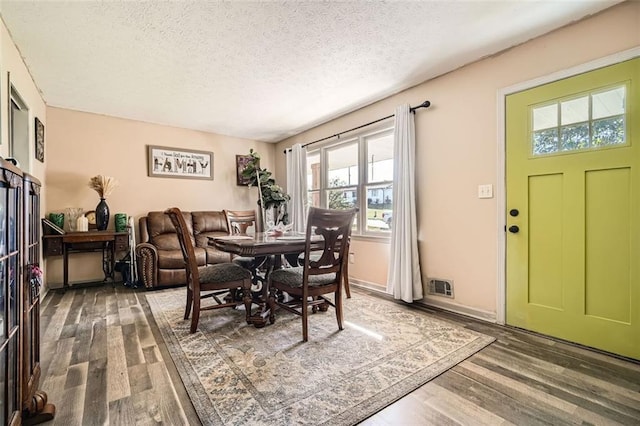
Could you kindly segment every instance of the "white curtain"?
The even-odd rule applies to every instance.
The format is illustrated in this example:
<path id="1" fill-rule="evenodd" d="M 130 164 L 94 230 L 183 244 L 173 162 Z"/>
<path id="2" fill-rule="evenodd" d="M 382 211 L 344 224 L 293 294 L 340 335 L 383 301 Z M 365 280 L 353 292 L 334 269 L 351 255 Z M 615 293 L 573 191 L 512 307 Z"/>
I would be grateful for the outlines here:
<path id="1" fill-rule="evenodd" d="M 414 117 L 410 110 L 410 106 L 406 104 L 396 108 L 395 115 L 394 145 L 393 190 L 393 211 L 389 271 L 387 283 L 387 290 L 393 297 L 410 303 L 423 297 L 423 291 L 417 242 L 417 228 L 415 198 L 415 132 Z"/>
<path id="2" fill-rule="evenodd" d="M 290 222 L 293 224 L 292 231 L 302 232 L 306 232 L 307 204 L 307 188 L 306 149 L 299 144 L 295 144 L 286 154 L 287 186 L 287 192 L 291 197 L 288 209 Z"/>

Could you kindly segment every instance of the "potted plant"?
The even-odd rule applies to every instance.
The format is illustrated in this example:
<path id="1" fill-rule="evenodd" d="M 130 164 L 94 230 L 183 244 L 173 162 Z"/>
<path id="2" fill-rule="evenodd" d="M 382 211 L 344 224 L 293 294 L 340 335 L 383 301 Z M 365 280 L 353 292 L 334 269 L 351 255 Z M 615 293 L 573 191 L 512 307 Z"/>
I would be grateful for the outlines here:
<path id="1" fill-rule="evenodd" d="M 249 187 L 254 186 L 258 188 L 259 195 L 258 204 L 260 206 L 259 210 L 263 220 L 267 222 L 268 211 L 272 212 L 273 216 L 273 225 L 277 225 L 281 224 L 286 225 L 289 223 L 289 219 L 287 209 L 287 204 L 290 199 L 290 195 L 284 192 L 283 188 L 276 184 L 271 172 L 260 167 L 260 155 L 252 149 L 250 149 L 249 156 L 250 158 L 242 171 L 242 175 L 247 181 Z M 264 226 L 265 229 L 273 227 Z"/>

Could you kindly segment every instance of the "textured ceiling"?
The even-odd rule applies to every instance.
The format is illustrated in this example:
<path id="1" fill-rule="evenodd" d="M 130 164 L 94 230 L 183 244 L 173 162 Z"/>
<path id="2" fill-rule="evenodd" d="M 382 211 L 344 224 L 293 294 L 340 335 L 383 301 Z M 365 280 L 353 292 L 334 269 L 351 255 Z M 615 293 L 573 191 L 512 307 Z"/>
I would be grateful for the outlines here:
<path id="1" fill-rule="evenodd" d="M 280 1 L 267 2 L 167 1 L 110 1 L 0 1 L 0 13 L 48 105 L 264 141 L 275 142 L 451 70 L 612 6 L 620 1 L 475 1 L 324 2 Z"/>

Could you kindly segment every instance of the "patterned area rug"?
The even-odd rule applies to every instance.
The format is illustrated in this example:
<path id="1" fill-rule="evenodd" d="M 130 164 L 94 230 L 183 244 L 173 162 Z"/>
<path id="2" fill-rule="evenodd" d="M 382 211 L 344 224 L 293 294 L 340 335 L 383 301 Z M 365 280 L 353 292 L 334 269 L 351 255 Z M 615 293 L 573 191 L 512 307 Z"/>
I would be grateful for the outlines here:
<path id="1" fill-rule="evenodd" d="M 202 313 L 197 333 L 189 334 L 189 320 L 183 320 L 186 289 L 169 289 L 146 294 L 150 307 L 194 406 L 203 424 L 299 425 L 355 425 L 493 342 L 492 338 L 434 318 L 424 312 L 358 292 L 344 302 L 345 330 L 338 332 L 334 309 L 309 315 L 309 342 L 302 343 L 301 318 L 282 310 L 278 311 L 275 324 L 259 329 L 247 325 L 242 310 L 224 309 Z"/>

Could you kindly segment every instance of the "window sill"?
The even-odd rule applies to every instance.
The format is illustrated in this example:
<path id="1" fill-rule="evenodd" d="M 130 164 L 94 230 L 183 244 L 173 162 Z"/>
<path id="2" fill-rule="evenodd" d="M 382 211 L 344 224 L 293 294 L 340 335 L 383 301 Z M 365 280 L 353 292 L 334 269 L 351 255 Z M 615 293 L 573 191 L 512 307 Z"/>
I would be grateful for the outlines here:
<path id="1" fill-rule="evenodd" d="M 352 234 L 351 237 L 354 240 L 360 241 L 364 241 L 380 243 L 389 244 L 390 242 L 390 235 L 379 235 L 381 236 L 374 235 L 370 235 Z"/>

